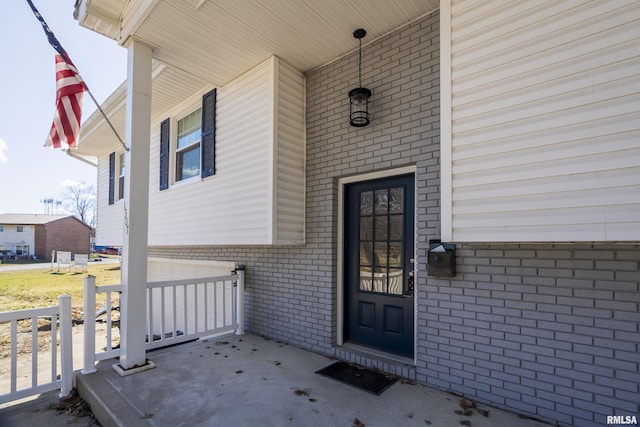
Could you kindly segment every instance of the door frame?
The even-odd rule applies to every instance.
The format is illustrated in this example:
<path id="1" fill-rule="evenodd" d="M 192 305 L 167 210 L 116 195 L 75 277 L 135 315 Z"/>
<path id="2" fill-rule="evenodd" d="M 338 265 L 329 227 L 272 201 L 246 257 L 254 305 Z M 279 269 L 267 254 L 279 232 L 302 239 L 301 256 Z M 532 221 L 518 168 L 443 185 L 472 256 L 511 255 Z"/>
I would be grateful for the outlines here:
<path id="1" fill-rule="evenodd" d="M 398 168 L 372 172 L 363 174 L 345 177 L 338 179 L 338 187 L 337 216 L 338 220 L 337 229 L 337 262 L 336 305 L 337 314 L 336 319 L 336 344 L 341 347 L 344 343 L 344 312 L 345 308 L 344 287 L 344 267 L 345 263 L 344 256 L 344 190 L 346 185 L 366 181 L 383 178 L 388 178 L 401 175 L 413 174 L 415 183 L 417 169 L 415 165 L 411 165 Z M 413 317 L 414 329 L 413 346 L 414 350 L 413 361 L 416 362 L 417 337 L 417 297 L 418 293 L 414 291 L 414 298 Z M 417 185 L 414 191 L 414 259 L 417 252 L 417 238 L 416 234 L 417 214 Z M 416 280 L 419 273 L 417 261 L 414 265 L 414 280 Z M 399 358 L 397 356 L 389 354 L 388 358 Z M 372 349 L 373 352 L 379 353 L 380 351 Z"/>

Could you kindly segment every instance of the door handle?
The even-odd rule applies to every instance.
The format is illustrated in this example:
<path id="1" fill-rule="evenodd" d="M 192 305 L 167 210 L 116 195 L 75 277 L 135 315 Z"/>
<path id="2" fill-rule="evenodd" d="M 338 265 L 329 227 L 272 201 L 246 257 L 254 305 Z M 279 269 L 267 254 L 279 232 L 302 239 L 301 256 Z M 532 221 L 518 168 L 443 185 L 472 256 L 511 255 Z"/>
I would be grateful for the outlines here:
<path id="1" fill-rule="evenodd" d="M 410 270 L 407 285 L 407 290 L 402 294 L 406 297 L 412 297 L 414 294 L 414 272 Z"/>

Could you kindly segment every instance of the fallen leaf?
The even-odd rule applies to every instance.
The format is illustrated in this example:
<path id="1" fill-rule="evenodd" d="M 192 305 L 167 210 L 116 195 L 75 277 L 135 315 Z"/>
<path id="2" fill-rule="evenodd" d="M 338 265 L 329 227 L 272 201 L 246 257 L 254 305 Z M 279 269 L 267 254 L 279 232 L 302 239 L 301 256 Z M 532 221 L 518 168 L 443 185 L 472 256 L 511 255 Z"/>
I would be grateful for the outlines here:
<path id="1" fill-rule="evenodd" d="M 366 427 L 364 423 L 363 423 L 357 418 L 355 418 L 353 422 L 353 427 Z"/>
<path id="2" fill-rule="evenodd" d="M 230 343 L 227 341 L 216 341 L 215 344 L 218 345 L 225 345 Z"/>
<path id="3" fill-rule="evenodd" d="M 238 370 L 234 373 L 239 374 L 244 372 L 242 370 Z"/>
<path id="4" fill-rule="evenodd" d="M 309 396 L 309 393 L 305 390 L 297 389 L 293 392 L 298 396 Z"/>
<path id="5" fill-rule="evenodd" d="M 425 418 L 425 424 L 430 425 L 433 423 L 429 420 L 426 420 Z"/>
<path id="6" fill-rule="evenodd" d="M 464 397 L 460 400 L 459 404 L 463 409 L 467 409 L 471 407 L 471 406 Z"/>
<path id="7" fill-rule="evenodd" d="M 471 416 L 473 412 L 469 409 L 464 409 L 466 410 L 457 410 L 453 411 L 458 415 L 465 416 Z"/>
<path id="8" fill-rule="evenodd" d="M 468 420 L 464 420 L 459 422 L 461 423 L 459 424 L 469 427 L 472 425 L 470 421 Z"/>

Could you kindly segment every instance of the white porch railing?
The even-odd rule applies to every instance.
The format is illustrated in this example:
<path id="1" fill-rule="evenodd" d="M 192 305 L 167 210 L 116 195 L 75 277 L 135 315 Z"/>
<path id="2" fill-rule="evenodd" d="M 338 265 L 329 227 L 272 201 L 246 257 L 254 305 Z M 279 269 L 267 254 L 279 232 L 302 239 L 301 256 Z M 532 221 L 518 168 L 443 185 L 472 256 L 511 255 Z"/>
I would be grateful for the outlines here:
<path id="1" fill-rule="evenodd" d="M 0 394 L 0 404 L 57 389 L 61 390 L 60 397 L 69 395 L 73 382 L 72 322 L 71 311 L 71 296 L 63 295 L 58 298 L 58 306 L 0 313 L 0 323 L 10 323 L 10 385 L 8 393 Z M 23 321 L 29 322 L 30 318 L 30 329 L 23 333 L 31 333 L 31 368 L 30 373 L 19 379 L 18 374 L 18 322 Z M 50 319 L 50 335 L 51 345 L 50 354 L 46 351 L 39 351 L 39 320 L 43 318 Z M 46 370 L 48 379 L 41 380 L 38 375 L 41 370 Z M 60 328 L 60 349 L 58 350 L 58 324 Z M 18 380 L 27 377 L 26 383 Z"/>
<path id="2" fill-rule="evenodd" d="M 208 336 L 231 332 L 238 334 L 244 334 L 243 318 L 244 306 L 244 271 L 238 269 L 235 273 L 225 276 L 154 282 L 147 283 L 147 329 L 146 346 L 147 350 L 181 343 Z M 88 374 L 96 371 L 95 362 L 120 356 L 120 348 L 113 335 L 114 324 L 112 318 L 112 294 L 123 292 L 122 285 L 96 287 L 94 276 L 86 276 L 84 284 L 84 311 L 85 315 L 84 360 L 83 374 Z M 100 345 L 96 349 L 96 296 L 99 292 L 106 295 L 106 304 L 100 312 L 106 313 L 106 341 L 104 346 Z"/>

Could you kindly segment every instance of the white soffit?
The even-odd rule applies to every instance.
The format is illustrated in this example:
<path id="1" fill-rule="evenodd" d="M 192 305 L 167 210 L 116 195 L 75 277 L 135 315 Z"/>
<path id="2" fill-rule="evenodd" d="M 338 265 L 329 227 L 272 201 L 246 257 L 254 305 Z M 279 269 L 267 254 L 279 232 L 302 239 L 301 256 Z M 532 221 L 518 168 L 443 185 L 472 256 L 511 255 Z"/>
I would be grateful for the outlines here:
<path id="1" fill-rule="evenodd" d="M 130 36 L 154 46 L 154 58 L 205 80 L 218 87 L 222 86 L 270 57 L 275 55 L 302 72 L 310 71 L 356 49 L 357 45 L 352 32 L 359 27 L 367 30 L 366 43 L 439 8 L 439 0 L 199 0 L 146 1 L 149 10 L 143 12 L 125 4 L 124 0 L 83 0 L 77 8 L 81 13 L 83 4 L 89 18 L 78 12 L 80 24 L 123 42 Z M 118 31 L 100 31 L 107 24 L 100 22 L 99 15 L 92 15 L 93 10 L 99 11 L 112 22 L 114 13 L 122 14 Z M 134 34 L 120 34 L 123 30 L 132 30 Z"/>
<path id="2" fill-rule="evenodd" d="M 161 120 L 167 111 L 184 101 L 187 97 L 197 92 L 207 85 L 205 81 L 186 75 L 179 70 L 154 62 L 151 108 L 151 121 Z M 78 150 L 78 154 L 87 155 L 98 157 L 112 151 L 121 149 L 121 145 L 111 129 L 105 121 L 101 113 L 97 110 L 83 122 Z M 120 135 L 124 140 L 125 124 L 126 83 L 122 83 L 102 105 L 103 110 Z"/>

